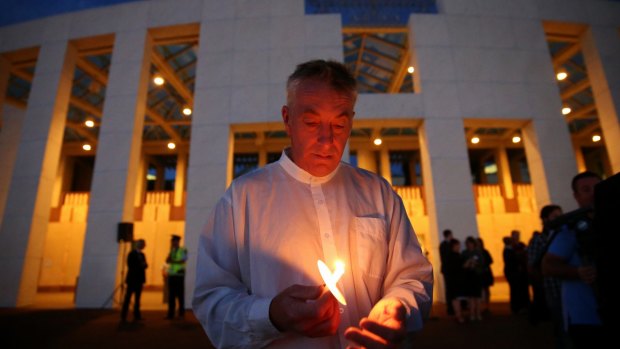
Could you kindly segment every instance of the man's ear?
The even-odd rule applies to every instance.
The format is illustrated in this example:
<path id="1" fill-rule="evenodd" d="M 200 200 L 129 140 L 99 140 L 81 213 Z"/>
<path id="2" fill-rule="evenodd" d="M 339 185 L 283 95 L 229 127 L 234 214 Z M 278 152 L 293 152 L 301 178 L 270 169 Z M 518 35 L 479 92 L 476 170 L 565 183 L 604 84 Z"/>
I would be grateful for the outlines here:
<path id="1" fill-rule="evenodd" d="M 289 109 L 287 105 L 284 105 L 281 110 L 282 118 L 287 134 L 291 135 L 290 134 L 290 123 L 289 125 L 290 120 L 290 116 Z"/>

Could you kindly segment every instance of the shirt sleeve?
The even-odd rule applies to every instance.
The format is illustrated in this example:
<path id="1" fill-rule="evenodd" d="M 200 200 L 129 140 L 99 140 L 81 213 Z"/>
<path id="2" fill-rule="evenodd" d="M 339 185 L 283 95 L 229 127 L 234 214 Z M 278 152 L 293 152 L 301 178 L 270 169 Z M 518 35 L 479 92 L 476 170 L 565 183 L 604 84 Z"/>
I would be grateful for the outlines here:
<path id="1" fill-rule="evenodd" d="M 396 193 L 392 192 L 391 207 L 392 216 L 388 217 L 389 231 L 389 251 L 387 271 L 384 282 L 384 298 L 396 297 L 406 306 L 408 315 L 407 324 L 407 331 L 416 331 L 422 329 L 423 319 L 428 317 L 432 305 L 433 283 L 433 273 L 432 266 L 423 254 L 416 235 L 410 222 L 401 199 Z"/>
<path id="2" fill-rule="evenodd" d="M 229 192 L 220 200 L 210 216 L 208 223 L 200 237 L 197 261 L 197 272 L 193 303 L 193 312 L 202 325 L 213 344 L 218 348 L 241 347 L 262 347 L 281 336 L 280 332 L 274 327 L 269 318 L 269 307 L 272 299 L 258 297 L 252 293 L 243 282 L 238 261 L 238 251 L 235 239 L 233 211 Z"/>
<path id="3" fill-rule="evenodd" d="M 557 234 L 549 246 L 548 253 L 555 255 L 562 258 L 567 261 L 571 260 L 572 255 L 575 250 L 576 246 L 576 238 L 575 234 L 568 230 L 568 229 L 565 225 Z"/>
<path id="4" fill-rule="evenodd" d="M 529 247 L 528 245 L 527 254 L 527 263 L 529 267 L 534 267 L 534 265 L 537 259 L 537 257 L 542 247 L 542 240 L 540 237 L 536 237 L 531 240 Z"/>

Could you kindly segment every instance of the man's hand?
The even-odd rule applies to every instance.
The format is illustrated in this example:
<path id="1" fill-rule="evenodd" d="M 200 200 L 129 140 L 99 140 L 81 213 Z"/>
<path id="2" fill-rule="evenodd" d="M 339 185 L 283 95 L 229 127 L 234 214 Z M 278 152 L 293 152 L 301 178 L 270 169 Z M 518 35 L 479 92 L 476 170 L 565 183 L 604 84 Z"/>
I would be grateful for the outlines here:
<path id="1" fill-rule="evenodd" d="M 596 279 L 596 268 L 592 266 L 581 266 L 583 267 L 578 267 L 577 270 L 579 277 L 582 281 L 588 284 L 593 284 Z"/>
<path id="2" fill-rule="evenodd" d="M 280 293 L 273 299 L 270 305 L 269 312 L 270 319 L 274 326 L 283 332 L 289 331 L 296 332 L 309 337 L 319 337 L 333 335 L 336 333 L 340 322 L 340 314 L 337 300 L 333 296 L 325 286 L 311 286 L 293 285 Z"/>
<path id="3" fill-rule="evenodd" d="M 374 307 L 367 318 L 362 318 L 359 324 L 360 328 L 352 327 L 348 328 L 345 332 L 345 337 L 349 340 L 354 342 L 361 347 L 369 349 L 380 348 L 397 348 L 400 343 L 405 339 L 406 335 L 405 323 L 406 319 L 406 310 L 404 306 L 398 299 L 392 298 L 380 300 Z"/>

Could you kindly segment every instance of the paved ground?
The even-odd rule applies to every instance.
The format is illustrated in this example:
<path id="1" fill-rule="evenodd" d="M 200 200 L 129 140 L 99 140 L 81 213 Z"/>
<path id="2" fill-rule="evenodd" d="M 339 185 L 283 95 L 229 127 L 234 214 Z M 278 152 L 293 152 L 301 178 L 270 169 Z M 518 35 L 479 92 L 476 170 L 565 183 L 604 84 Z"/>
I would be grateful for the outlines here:
<path id="1" fill-rule="evenodd" d="M 146 321 L 138 323 L 129 323 L 124 326 L 119 325 L 119 312 L 114 310 L 36 309 L 0 309 L 0 348 L 94 348 L 130 349 L 143 348 L 212 348 L 201 327 L 190 311 L 184 320 L 164 320 L 165 312 L 161 310 L 152 310 L 142 311 Z M 473 348 L 477 349 L 494 348 L 516 348 L 549 349 L 554 347 L 550 323 L 545 323 L 535 327 L 529 324 L 525 315 L 514 316 L 509 314 L 508 307 L 506 303 L 493 303 L 492 313 L 479 322 L 460 324 L 446 317 L 442 305 L 436 306 L 423 331 L 414 337 L 415 347 L 428 349 L 439 348 Z"/>

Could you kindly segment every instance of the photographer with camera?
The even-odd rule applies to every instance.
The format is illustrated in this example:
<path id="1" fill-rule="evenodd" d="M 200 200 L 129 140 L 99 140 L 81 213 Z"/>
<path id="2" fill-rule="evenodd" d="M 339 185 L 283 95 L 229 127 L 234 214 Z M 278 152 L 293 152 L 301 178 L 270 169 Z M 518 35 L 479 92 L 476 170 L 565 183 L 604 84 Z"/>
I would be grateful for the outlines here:
<path id="1" fill-rule="evenodd" d="M 597 276 L 590 242 L 593 236 L 592 227 L 593 212 L 591 208 L 594 202 L 594 186 L 600 182 L 601 178 L 595 173 L 586 171 L 575 176 L 571 184 L 574 197 L 580 209 L 561 216 L 555 220 L 563 223 L 557 229 L 556 234 L 552 237 L 548 250 L 543 259 L 542 266 L 543 274 L 548 277 L 556 277 L 562 280 L 562 303 L 564 326 L 572 339 L 576 348 L 602 347 L 604 342 L 602 324 L 599 316 L 594 284 Z"/>

